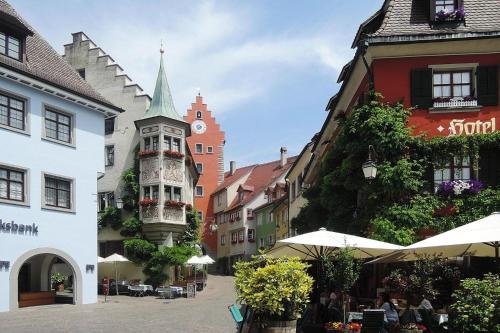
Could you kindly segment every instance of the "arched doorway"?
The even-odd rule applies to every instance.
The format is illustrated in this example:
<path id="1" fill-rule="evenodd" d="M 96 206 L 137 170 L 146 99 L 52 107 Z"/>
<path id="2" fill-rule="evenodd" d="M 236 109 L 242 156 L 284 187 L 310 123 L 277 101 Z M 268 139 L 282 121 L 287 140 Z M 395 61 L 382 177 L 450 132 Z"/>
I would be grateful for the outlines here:
<path id="1" fill-rule="evenodd" d="M 10 275 L 10 305 L 11 309 L 22 307 L 60 303 L 73 304 L 81 304 L 81 273 L 76 263 L 71 257 L 59 250 L 46 248 L 41 248 L 30 251 L 21 256 L 13 265 Z"/>

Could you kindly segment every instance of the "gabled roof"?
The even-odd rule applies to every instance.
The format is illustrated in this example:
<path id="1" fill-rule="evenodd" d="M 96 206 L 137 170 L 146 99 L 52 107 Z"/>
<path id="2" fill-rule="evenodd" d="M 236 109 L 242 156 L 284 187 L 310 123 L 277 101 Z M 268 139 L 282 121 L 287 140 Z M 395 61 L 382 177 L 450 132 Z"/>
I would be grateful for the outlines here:
<path id="1" fill-rule="evenodd" d="M 154 92 L 152 100 L 149 108 L 144 115 L 143 119 L 155 117 L 162 116 L 179 121 L 184 122 L 183 118 L 178 114 L 175 108 L 172 97 L 166 74 L 164 69 L 163 54 L 163 50 L 161 50 L 161 54 L 160 65 L 156 83 Z"/>
<path id="2" fill-rule="evenodd" d="M 498 35 L 500 34 L 500 6 L 498 0 L 464 0 L 463 4 L 466 15 L 464 22 L 431 22 L 430 7 L 429 1 L 425 0 L 386 0 L 381 10 L 383 19 L 375 30 L 371 26 L 372 31 L 366 31 L 370 42 L 398 42 L 420 40 L 442 39 L 447 40 L 458 38 L 476 37 Z"/>
<path id="3" fill-rule="evenodd" d="M 250 191 L 250 192 L 254 190 L 254 187 L 249 185 L 243 184 L 239 186 L 238 191 L 242 190 L 245 191 Z"/>
<path id="4" fill-rule="evenodd" d="M 258 165 L 251 165 L 249 166 L 243 167 L 235 170 L 235 172 L 232 176 L 229 172 L 225 172 L 224 177 L 224 181 L 216 188 L 212 194 L 213 195 L 222 190 L 230 186 L 246 175 L 248 173 L 254 168 Z"/>
<path id="5" fill-rule="evenodd" d="M 258 165 L 254 167 L 250 175 L 244 184 L 247 186 L 251 186 L 255 189 L 251 192 L 246 194 L 244 199 L 241 202 L 237 196 L 225 211 L 228 211 L 243 206 L 253 200 L 257 194 L 261 193 L 280 177 L 286 173 L 293 164 L 297 158 L 297 156 L 289 157 L 284 167 L 280 167 L 280 160 L 273 161 L 268 163 Z"/>
<path id="6" fill-rule="evenodd" d="M 25 28 L 26 35 L 26 58 L 24 62 L 21 62 L 0 54 L 0 66 L 25 75 L 92 101 L 114 110 L 119 111 L 124 111 L 119 108 L 107 100 L 93 89 L 46 41 L 15 11 L 11 5 L 4 0 L 0 0 L 0 12 L 3 16 L 2 23 L 6 22 L 6 17 L 9 17 L 12 24 L 18 22 L 20 26 Z"/>

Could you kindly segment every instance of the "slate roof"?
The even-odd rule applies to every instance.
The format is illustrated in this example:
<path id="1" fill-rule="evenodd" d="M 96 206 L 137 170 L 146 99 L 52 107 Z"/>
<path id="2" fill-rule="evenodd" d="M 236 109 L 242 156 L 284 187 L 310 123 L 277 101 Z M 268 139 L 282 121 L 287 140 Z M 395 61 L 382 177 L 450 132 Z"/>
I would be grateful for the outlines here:
<path id="1" fill-rule="evenodd" d="M 242 206 L 243 206 L 252 200 L 258 194 L 263 191 L 285 173 L 293 164 L 297 158 L 297 156 L 293 156 L 288 158 L 284 167 L 280 167 L 280 160 L 269 162 L 264 164 L 260 164 L 254 167 L 250 175 L 244 184 L 244 185 L 253 187 L 255 189 L 251 192 L 246 194 L 243 200 L 241 202 L 237 196 L 225 211 L 229 211 Z"/>
<path id="2" fill-rule="evenodd" d="M 381 10 L 378 15 L 383 15 L 383 19 L 379 27 L 370 27 L 377 29 L 367 33 L 372 38 L 377 37 L 400 36 L 435 35 L 459 35 L 460 38 L 467 37 L 474 33 L 490 35 L 494 32 L 500 32 L 500 6 L 498 0 L 463 0 L 464 9 L 466 13 L 465 22 L 456 23 L 454 22 L 441 22 L 433 23 L 430 19 L 430 2 L 427 0 L 386 0 Z M 454 36 L 440 36 L 440 38 L 450 38 Z M 368 21 L 372 22 L 376 19 L 372 17 Z"/>
<path id="3" fill-rule="evenodd" d="M 50 45 L 40 34 L 35 30 L 15 11 L 11 5 L 4 0 L 0 0 L 0 13 L 5 16 L 10 18 L 29 30 L 32 33 L 26 37 L 26 62 L 21 62 L 0 54 L 0 66 L 5 67 L 28 76 L 49 84 L 58 88 L 75 94 L 93 101 L 102 105 L 121 112 L 122 110 L 107 100 L 93 89 Z"/>

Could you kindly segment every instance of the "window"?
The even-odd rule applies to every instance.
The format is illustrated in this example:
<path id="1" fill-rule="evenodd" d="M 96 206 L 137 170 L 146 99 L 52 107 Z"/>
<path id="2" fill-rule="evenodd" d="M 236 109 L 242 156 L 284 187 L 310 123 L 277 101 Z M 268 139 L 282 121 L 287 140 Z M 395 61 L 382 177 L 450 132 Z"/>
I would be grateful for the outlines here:
<path id="1" fill-rule="evenodd" d="M 203 144 L 199 143 L 196 143 L 195 146 L 195 153 L 200 154 L 204 153 L 203 152 Z"/>
<path id="2" fill-rule="evenodd" d="M 83 69 L 78 69 L 77 71 L 81 78 L 85 79 L 85 68 L 81 68 Z"/>
<path id="3" fill-rule="evenodd" d="M 238 233 L 238 242 L 240 243 L 244 242 L 244 230 L 240 230 Z"/>
<path id="4" fill-rule="evenodd" d="M 116 207 L 115 201 L 114 192 L 109 192 L 105 193 L 98 193 L 98 211 L 101 212 L 105 210 L 106 208 L 111 207 Z"/>
<path id="5" fill-rule="evenodd" d="M 182 201 L 182 197 L 181 193 L 182 191 L 180 187 L 174 187 L 173 190 L 173 199 L 176 201 L 180 202 Z"/>
<path id="6" fill-rule="evenodd" d="M 196 163 L 196 167 L 197 171 L 201 174 L 203 174 L 203 163 Z"/>
<path id="7" fill-rule="evenodd" d="M 261 214 L 257 214 L 257 225 L 262 225 L 263 221 L 263 215 Z"/>
<path id="8" fill-rule="evenodd" d="M 26 198 L 25 187 L 26 183 L 25 176 L 25 171 L 11 169 L 6 167 L 0 166 L 0 199 L 6 200 L 10 200 L 20 202 L 24 202 Z"/>
<path id="9" fill-rule="evenodd" d="M 217 206 L 221 206 L 222 202 L 222 194 L 220 193 L 218 194 L 217 195 Z"/>
<path id="10" fill-rule="evenodd" d="M 236 242 L 237 244 L 238 237 L 238 233 L 236 232 L 232 232 L 231 235 L 231 243 L 235 244 Z"/>
<path id="11" fill-rule="evenodd" d="M 472 95 L 472 88 L 471 71 L 459 71 L 455 72 L 435 72 L 433 75 L 433 92 L 434 98 L 446 98 L 467 97 Z"/>
<path id="12" fill-rule="evenodd" d="M 436 13 L 437 13 L 441 11 L 448 12 L 454 11 L 456 7 L 456 0 L 435 0 L 436 5 L 435 3 Z"/>
<path id="13" fill-rule="evenodd" d="M 248 229 L 248 241 L 253 242 L 255 241 L 255 229 Z"/>
<path id="14" fill-rule="evenodd" d="M 291 184 L 291 200 L 294 200 L 296 197 L 296 181 L 293 181 Z"/>
<path id="15" fill-rule="evenodd" d="M 270 246 L 274 245 L 274 235 L 269 235 L 268 238 L 268 245 Z"/>
<path id="16" fill-rule="evenodd" d="M 146 186 L 143 188 L 144 198 L 145 199 L 154 199 L 158 200 L 159 198 L 159 187 L 158 185 L 155 185 L 151 186 Z"/>
<path id="17" fill-rule="evenodd" d="M 71 143 L 72 139 L 71 133 L 72 131 L 72 127 L 71 123 L 72 121 L 71 116 L 49 109 L 45 109 L 45 137 L 62 142 Z"/>
<path id="18" fill-rule="evenodd" d="M 213 146 L 208 146 L 207 149 L 207 153 L 212 154 L 213 152 Z"/>
<path id="19" fill-rule="evenodd" d="M 220 245 L 223 246 L 226 244 L 226 239 L 225 235 L 221 235 L 220 238 Z"/>
<path id="20" fill-rule="evenodd" d="M 105 149 L 105 166 L 113 166 L 114 164 L 114 146 L 106 146 Z"/>
<path id="21" fill-rule="evenodd" d="M 165 186 L 164 189 L 165 196 L 165 200 L 174 200 L 180 202 L 182 201 L 182 194 L 181 196 L 182 189 L 179 187 Z"/>
<path id="22" fill-rule="evenodd" d="M 436 168 L 434 171 L 434 176 L 435 190 L 437 190 L 440 184 L 447 181 L 460 180 L 467 181 L 471 179 L 471 172 L 470 159 L 468 156 L 463 158 L 455 157 L 454 156 L 453 160 L 446 164 L 441 168 Z"/>
<path id="23" fill-rule="evenodd" d="M 15 59 L 17 60 L 21 60 L 22 53 L 21 50 L 21 43 L 20 39 L 12 36 L 10 36 L 2 32 L 0 32 L 0 54 L 2 54 Z"/>
<path id="24" fill-rule="evenodd" d="M 71 209 L 72 193 L 72 181 L 70 180 L 48 176 L 44 176 L 45 184 L 45 206 L 66 209 Z"/>
<path id="25" fill-rule="evenodd" d="M 238 193 L 239 197 L 239 201 L 243 201 L 244 197 L 244 191 L 241 191 Z"/>
<path id="26" fill-rule="evenodd" d="M 253 218 L 253 209 L 251 208 L 247 208 L 247 216 L 249 219 Z"/>
<path id="27" fill-rule="evenodd" d="M 202 186 L 196 186 L 195 195 L 198 197 L 203 197 L 204 195 L 204 187 Z"/>
<path id="28" fill-rule="evenodd" d="M 172 150 L 177 152 L 181 152 L 180 143 L 180 139 L 176 138 L 174 138 L 173 141 L 173 145 Z"/>
<path id="29" fill-rule="evenodd" d="M 164 136 L 164 141 L 165 149 L 168 150 L 172 150 L 172 138 L 168 136 Z"/>
<path id="30" fill-rule="evenodd" d="M 115 118 L 117 117 L 111 117 L 113 118 L 109 118 L 105 119 L 105 135 L 108 135 L 113 133 L 114 132 L 115 122 Z"/>
<path id="31" fill-rule="evenodd" d="M 159 150 L 159 140 L 158 136 L 152 136 L 154 137 L 150 137 L 144 138 L 144 150 L 146 151 L 150 150 L 157 151 Z"/>
<path id="32" fill-rule="evenodd" d="M 196 118 L 198 119 L 202 119 L 202 112 L 201 111 L 197 111 L 196 114 Z"/>
<path id="33" fill-rule="evenodd" d="M 19 99 L 14 98 L 0 93 L 0 124 L 3 125 L 21 130 L 25 130 L 25 102 Z"/>
<path id="34" fill-rule="evenodd" d="M 260 238 L 259 241 L 259 248 L 263 248 L 265 247 L 265 243 L 264 238 Z"/>
<path id="35" fill-rule="evenodd" d="M 203 212 L 202 211 L 198 211 L 197 213 L 199 221 L 203 221 Z"/>

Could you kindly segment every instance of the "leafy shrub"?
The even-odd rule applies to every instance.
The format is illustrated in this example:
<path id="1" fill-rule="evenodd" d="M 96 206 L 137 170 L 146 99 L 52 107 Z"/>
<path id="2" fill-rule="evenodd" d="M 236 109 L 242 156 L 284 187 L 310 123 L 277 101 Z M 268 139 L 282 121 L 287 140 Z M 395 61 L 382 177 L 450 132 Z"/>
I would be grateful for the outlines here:
<path id="1" fill-rule="evenodd" d="M 247 305 L 251 307 L 256 315 L 261 321 L 272 320 L 292 320 L 300 318 L 301 314 L 309 300 L 313 279 L 307 274 L 306 270 L 309 266 L 301 261 L 297 258 L 283 258 L 253 257 L 252 261 L 239 261 L 234 266 L 236 271 L 235 276 L 235 285 L 238 295 L 238 300 L 245 301 Z"/>
<path id="2" fill-rule="evenodd" d="M 122 225 L 122 229 L 120 232 L 122 236 L 128 237 L 132 237 L 140 235 L 142 228 L 143 223 L 135 216 L 131 216 L 129 217 L 123 221 Z"/>
<path id="3" fill-rule="evenodd" d="M 455 302 L 450 308 L 450 324 L 456 332 L 483 332 L 500 333 L 500 275 L 486 274 L 482 280 L 473 278 L 465 279 L 461 281 L 460 288 L 456 290 L 453 295 Z"/>
<path id="4" fill-rule="evenodd" d="M 117 230 L 122 226 L 121 211 L 121 210 L 115 207 L 110 206 L 105 209 L 100 215 L 98 221 L 98 225 L 100 229 L 109 225 L 114 229 Z"/>
<path id="5" fill-rule="evenodd" d="M 164 272 L 165 266 L 176 266 L 185 264 L 189 258 L 196 254 L 196 250 L 192 247 L 184 246 L 176 246 L 172 247 L 166 247 L 151 254 L 151 258 L 147 261 L 143 273 L 149 276 L 148 283 L 156 287 L 157 286 L 164 283 L 168 277 Z"/>
<path id="6" fill-rule="evenodd" d="M 141 262 L 149 260 L 153 255 L 156 250 L 156 245 L 146 240 L 140 239 L 133 239 L 129 240 L 124 240 L 124 247 L 129 258 L 131 260 L 135 262 Z"/>

